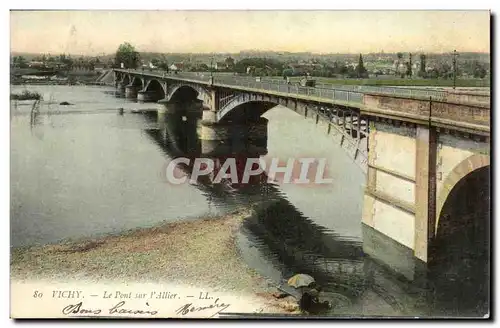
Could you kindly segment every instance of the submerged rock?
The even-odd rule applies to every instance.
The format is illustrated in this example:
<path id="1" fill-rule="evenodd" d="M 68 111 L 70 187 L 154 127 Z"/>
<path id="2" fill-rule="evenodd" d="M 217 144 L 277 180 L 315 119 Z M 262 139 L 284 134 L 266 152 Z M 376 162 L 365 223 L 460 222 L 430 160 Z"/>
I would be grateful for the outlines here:
<path id="1" fill-rule="evenodd" d="M 60 105 L 74 105 L 68 102 L 64 101 L 59 104 Z"/>

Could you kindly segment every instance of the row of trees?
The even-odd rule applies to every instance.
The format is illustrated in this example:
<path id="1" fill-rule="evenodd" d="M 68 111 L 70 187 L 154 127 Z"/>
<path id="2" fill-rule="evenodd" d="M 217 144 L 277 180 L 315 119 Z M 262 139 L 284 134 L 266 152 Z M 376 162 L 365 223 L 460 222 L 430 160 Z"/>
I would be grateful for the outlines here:
<path id="1" fill-rule="evenodd" d="M 76 68 L 76 69 L 93 70 L 96 64 L 101 63 L 100 59 L 96 57 L 90 58 L 81 57 L 77 58 L 72 58 L 70 55 L 62 54 L 54 56 L 44 54 L 33 58 L 33 61 L 43 63 L 37 67 L 46 68 L 52 68 L 56 67 L 70 70 Z M 24 56 L 14 56 L 12 59 L 12 63 L 14 67 L 21 68 L 25 68 L 29 67 L 30 63 Z"/>
<path id="2" fill-rule="evenodd" d="M 431 70 L 427 70 L 427 58 L 425 54 L 420 54 L 420 68 L 418 74 L 419 77 L 428 78 L 446 78 L 444 79 L 453 78 L 454 73 L 453 71 L 455 68 L 455 73 L 458 77 L 464 73 L 475 78 L 485 78 L 487 74 L 489 68 L 487 64 L 481 63 L 477 60 L 469 60 L 464 62 L 460 65 L 456 63 L 454 67 L 446 62 L 437 63 L 436 67 L 432 68 Z"/>
<path id="3" fill-rule="evenodd" d="M 462 65 L 455 67 L 455 73 L 453 66 L 446 62 L 437 63 L 436 66 L 429 70 L 427 70 L 424 55 L 423 61 L 421 60 L 420 69 L 418 73 L 418 77 L 436 79 L 436 78 L 451 79 L 456 73 L 456 76 L 460 76 L 464 73 L 469 76 L 476 78 L 485 78 L 487 74 L 488 70 L 488 65 L 483 64 L 476 60 L 464 62 Z"/>

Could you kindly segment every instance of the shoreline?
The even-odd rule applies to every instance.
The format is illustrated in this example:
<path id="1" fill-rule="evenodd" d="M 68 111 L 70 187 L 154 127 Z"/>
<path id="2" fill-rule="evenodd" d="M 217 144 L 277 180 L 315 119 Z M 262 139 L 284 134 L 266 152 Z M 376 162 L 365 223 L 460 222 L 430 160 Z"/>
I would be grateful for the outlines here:
<path id="1" fill-rule="evenodd" d="M 250 299 L 267 313 L 299 313 L 296 300 L 290 296 L 279 299 L 272 295 L 280 292 L 262 276 L 253 270 L 244 262 L 236 245 L 235 238 L 243 220 L 252 214 L 251 209 L 245 208 L 225 215 L 185 221 L 164 222 L 152 227 L 129 230 L 115 235 L 110 235 L 94 238 L 83 238 L 77 241 L 61 242 L 47 245 L 11 248 L 10 274 L 12 283 L 22 283 L 28 281 L 40 281 L 63 282 L 70 280 L 84 281 L 91 284 L 109 283 L 162 284 L 188 286 Z"/>

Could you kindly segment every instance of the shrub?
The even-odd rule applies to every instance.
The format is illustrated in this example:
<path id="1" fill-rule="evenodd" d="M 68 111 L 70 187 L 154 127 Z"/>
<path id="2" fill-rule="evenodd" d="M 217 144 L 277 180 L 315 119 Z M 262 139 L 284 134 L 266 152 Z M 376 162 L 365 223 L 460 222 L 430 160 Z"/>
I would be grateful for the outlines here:
<path id="1" fill-rule="evenodd" d="M 26 90 L 19 94 L 11 94 L 11 96 L 10 96 L 12 100 L 42 100 L 43 98 L 41 94 L 37 92 L 33 92 Z"/>

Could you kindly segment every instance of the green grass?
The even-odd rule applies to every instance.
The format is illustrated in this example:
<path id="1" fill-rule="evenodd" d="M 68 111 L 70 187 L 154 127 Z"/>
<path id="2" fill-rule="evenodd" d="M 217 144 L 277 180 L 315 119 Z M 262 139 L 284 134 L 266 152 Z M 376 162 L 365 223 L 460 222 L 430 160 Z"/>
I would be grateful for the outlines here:
<path id="1" fill-rule="evenodd" d="M 398 78 L 390 79 L 372 79 L 374 78 L 366 79 L 343 79 L 335 78 L 313 77 L 319 83 L 338 85 L 361 85 L 384 86 L 428 86 L 451 87 L 453 86 L 453 80 L 439 79 L 396 79 Z M 457 87 L 490 87 L 490 79 L 457 79 L 456 84 Z M 292 77 L 291 82 L 298 82 L 303 77 Z"/>

